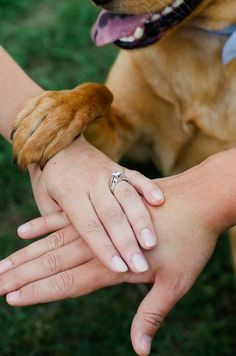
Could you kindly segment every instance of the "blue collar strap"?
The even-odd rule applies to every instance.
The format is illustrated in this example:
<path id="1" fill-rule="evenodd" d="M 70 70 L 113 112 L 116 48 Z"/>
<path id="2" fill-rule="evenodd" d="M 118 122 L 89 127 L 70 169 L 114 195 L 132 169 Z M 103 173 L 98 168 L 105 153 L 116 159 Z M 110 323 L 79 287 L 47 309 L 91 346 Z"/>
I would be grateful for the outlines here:
<path id="1" fill-rule="evenodd" d="M 220 36 L 227 36 L 229 37 L 225 44 L 223 48 L 222 56 L 222 60 L 225 65 L 229 63 L 234 59 L 236 58 L 236 25 L 233 25 L 219 31 L 215 31 L 203 29 L 200 29 L 210 34 Z"/>

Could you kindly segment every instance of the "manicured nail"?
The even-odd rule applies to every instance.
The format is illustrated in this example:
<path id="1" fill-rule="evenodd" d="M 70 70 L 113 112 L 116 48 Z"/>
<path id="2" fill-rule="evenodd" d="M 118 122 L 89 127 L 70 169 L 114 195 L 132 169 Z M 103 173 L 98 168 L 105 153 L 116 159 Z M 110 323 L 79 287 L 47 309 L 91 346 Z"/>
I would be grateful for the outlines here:
<path id="1" fill-rule="evenodd" d="M 7 301 L 10 305 L 11 304 L 13 303 L 13 304 L 18 301 L 20 297 L 20 292 L 18 291 L 14 291 L 16 292 L 12 292 L 7 295 Z"/>
<path id="2" fill-rule="evenodd" d="M 151 348 L 152 338 L 150 336 L 144 335 L 141 340 L 141 347 L 142 351 L 146 354 L 150 354 Z"/>
<path id="3" fill-rule="evenodd" d="M 163 193 L 159 190 L 153 190 L 152 192 L 151 190 L 151 195 L 152 197 L 157 203 L 162 202 L 164 201 L 164 197 Z"/>
<path id="4" fill-rule="evenodd" d="M 26 223 L 26 224 L 20 226 L 17 231 L 19 236 L 23 235 L 26 235 L 30 233 L 32 229 L 32 227 L 30 223 Z"/>
<path id="5" fill-rule="evenodd" d="M 123 273 L 128 271 L 128 267 L 127 266 L 122 259 L 118 256 L 114 256 L 112 259 L 112 262 L 116 270 L 116 271 L 121 272 Z"/>
<path id="6" fill-rule="evenodd" d="M 0 274 L 6 273 L 8 271 L 12 268 L 12 262 L 9 260 L 6 259 L 0 262 Z"/>
<path id="7" fill-rule="evenodd" d="M 152 232 L 148 229 L 143 229 L 141 233 L 141 238 L 145 247 L 150 248 L 155 246 L 156 244 L 156 239 Z"/>
<path id="8" fill-rule="evenodd" d="M 143 256 L 141 254 L 137 254 L 132 257 L 132 262 L 134 266 L 138 273 L 139 272 L 146 272 L 148 269 L 149 268 L 147 263 Z"/>

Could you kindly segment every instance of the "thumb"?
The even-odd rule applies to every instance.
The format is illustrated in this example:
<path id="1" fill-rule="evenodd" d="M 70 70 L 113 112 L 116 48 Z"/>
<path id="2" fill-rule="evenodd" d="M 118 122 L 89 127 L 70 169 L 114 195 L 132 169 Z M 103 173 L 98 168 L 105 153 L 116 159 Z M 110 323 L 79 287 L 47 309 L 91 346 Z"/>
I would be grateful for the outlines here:
<path id="1" fill-rule="evenodd" d="M 177 301 L 172 293 L 167 288 L 164 284 L 159 284 L 155 283 L 155 284 L 151 290 L 144 299 L 139 307 L 137 312 L 134 318 L 131 329 L 131 337 L 133 346 L 136 353 L 141 356 L 145 356 L 150 354 L 152 341 L 153 337 L 160 327 L 169 311 L 171 310 Z"/>

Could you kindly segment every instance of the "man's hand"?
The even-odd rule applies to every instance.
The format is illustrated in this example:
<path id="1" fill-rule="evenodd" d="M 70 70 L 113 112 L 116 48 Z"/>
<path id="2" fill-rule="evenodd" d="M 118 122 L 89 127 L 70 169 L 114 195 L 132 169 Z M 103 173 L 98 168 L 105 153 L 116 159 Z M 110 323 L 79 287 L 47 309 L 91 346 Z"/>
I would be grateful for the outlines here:
<path id="1" fill-rule="evenodd" d="M 76 232 L 72 226 L 68 226 L 46 238 L 36 242 L 10 256 L 0 264 L 0 271 L 9 270 L 1 275 L 1 294 L 7 294 L 7 301 L 10 305 L 17 306 L 48 302 L 65 298 L 80 296 L 91 292 L 97 289 L 123 282 L 136 283 L 154 283 L 153 287 L 140 306 L 132 323 L 131 337 L 135 351 L 140 355 L 147 355 L 150 351 L 152 338 L 169 312 L 191 287 L 213 253 L 219 233 L 234 223 L 233 216 L 230 212 L 235 209 L 235 189 L 233 190 L 235 178 L 227 169 L 231 167 L 231 161 L 223 153 L 220 159 L 210 159 L 203 164 L 181 175 L 157 182 L 166 196 L 166 202 L 162 207 L 156 208 L 148 206 L 155 228 L 158 233 L 158 243 L 155 250 L 144 253 L 151 268 L 148 272 L 140 274 L 130 272 L 123 274 L 113 273 L 103 266 Z M 63 226 L 61 213 L 58 211 L 57 222 Z M 228 177 L 227 186 L 220 184 Z"/>

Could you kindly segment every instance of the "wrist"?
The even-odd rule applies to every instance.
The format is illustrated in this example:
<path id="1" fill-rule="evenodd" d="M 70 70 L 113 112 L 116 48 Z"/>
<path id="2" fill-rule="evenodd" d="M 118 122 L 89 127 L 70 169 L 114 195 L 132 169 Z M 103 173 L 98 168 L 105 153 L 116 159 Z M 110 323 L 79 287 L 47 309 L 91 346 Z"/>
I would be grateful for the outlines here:
<path id="1" fill-rule="evenodd" d="M 236 152 L 235 148 L 230 150 L 221 152 L 212 156 L 196 167 L 186 172 L 186 177 L 192 186 L 189 191 L 193 190 L 192 201 L 190 196 L 190 203 L 196 205 L 196 210 L 199 215 L 201 220 L 205 222 L 207 228 L 218 235 L 236 223 L 236 170 L 233 163 L 236 159 Z"/>
<path id="2" fill-rule="evenodd" d="M 62 157 L 65 150 L 66 152 L 68 148 L 75 145 L 78 147 L 80 147 L 80 151 L 82 149 L 86 150 L 90 145 L 86 140 L 84 136 L 82 135 L 81 135 L 73 142 L 72 142 L 70 146 L 59 152 L 53 157 L 48 161 L 54 160 L 53 159 L 54 157 L 59 155 L 62 154 Z M 33 182 L 37 181 L 38 177 L 41 175 L 42 171 L 38 165 L 36 164 L 31 164 L 28 166 L 28 170 L 30 177 L 31 181 Z M 46 164 L 45 168 L 47 166 Z"/>
<path id="3" fill-rule="evenodd" d="M 48 166 L 48 164 L 52 163 L 56 161 L 66 159 L 70 156 L 74 155 L 79 156 L 90 155 L 91 152 L 92 156 L 95 148 L 95 147 L 90 144 L 85 138 L 82 134 L 78 137 L 66 147 L 62 149 L 58 152 L 51 158 L 49 160 L 46 165 L 44 169 Z"/>

